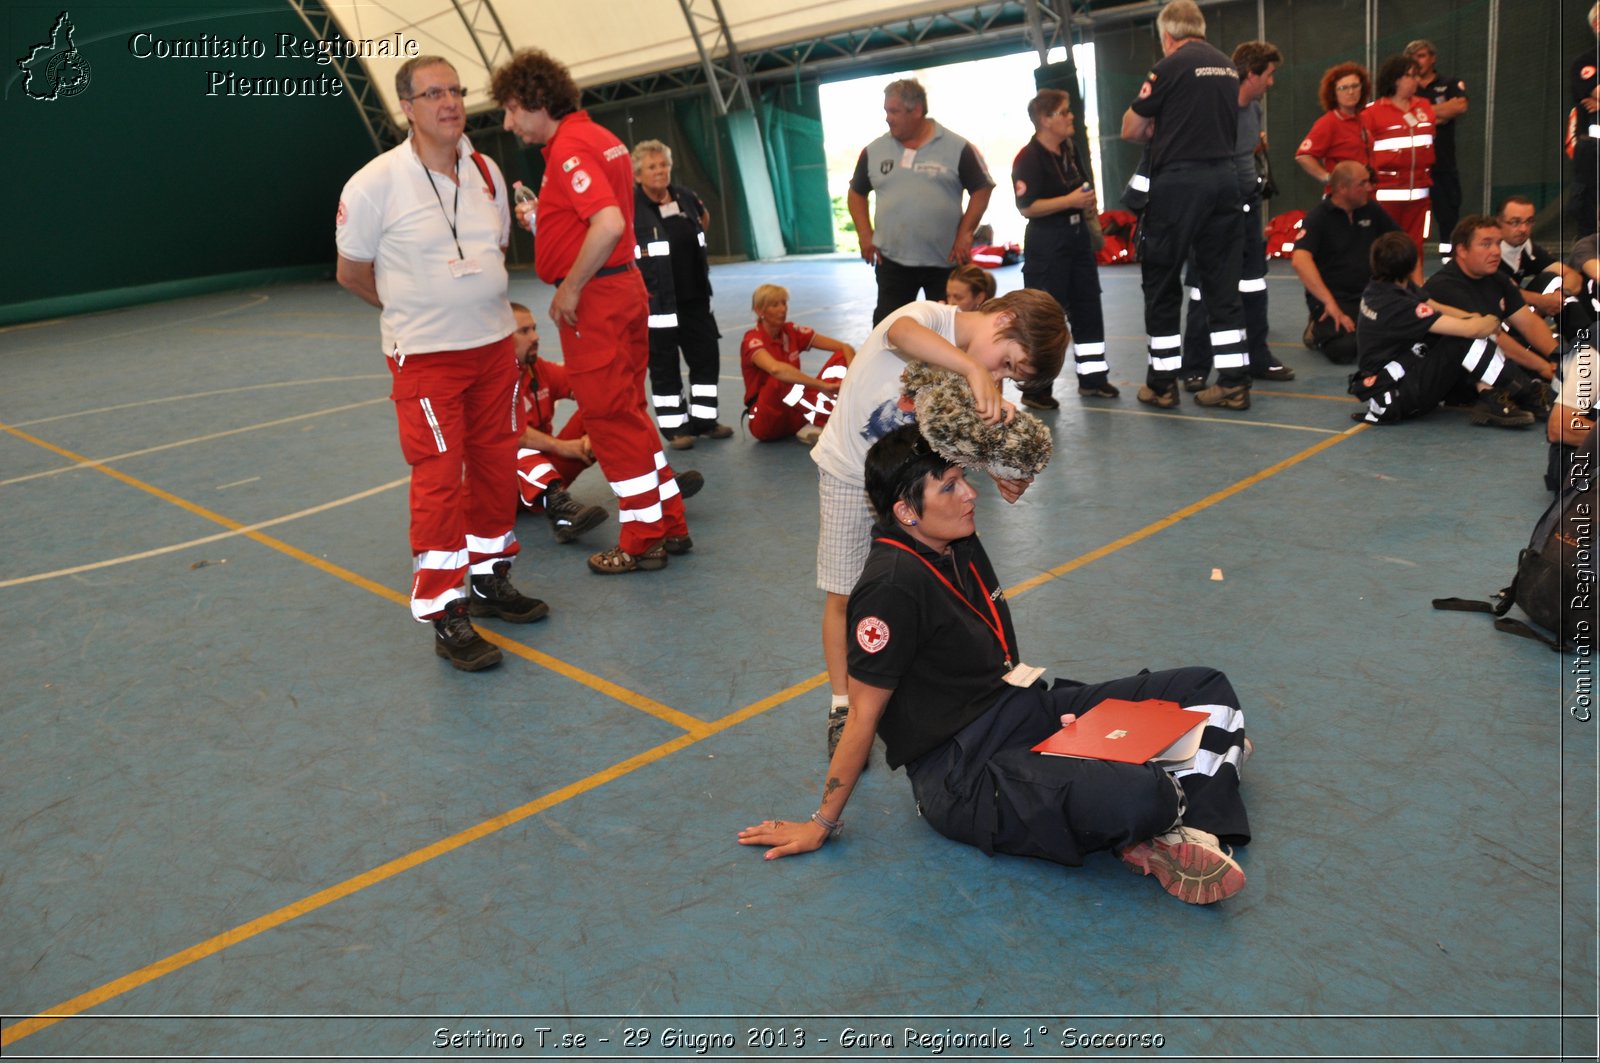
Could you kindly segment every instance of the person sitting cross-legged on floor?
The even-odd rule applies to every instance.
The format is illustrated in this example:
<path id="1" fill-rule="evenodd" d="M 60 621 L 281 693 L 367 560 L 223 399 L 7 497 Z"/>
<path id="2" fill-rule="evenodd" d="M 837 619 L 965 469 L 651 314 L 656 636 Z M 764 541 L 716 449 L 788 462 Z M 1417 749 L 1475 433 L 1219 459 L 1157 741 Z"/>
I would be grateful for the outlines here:
<path id="1" fill-rule="evenodd" d="M 741 370 L 745 384 L 744 402 L 752 436 L 763 442 L 795 438 L 810 446 L 816 442 L 832 411 L 835 399 L 855 350 L 852 346 L 787 320 L 789 291 L 779 285 L 763 284 L 754 291 L 751 305 L 757 317 L 756 325 L 745 333 L 740 350 Z M 834 352 L 815 378 L 802 371 L 799 352 L 812 348 Z"/>
<path id="2" fill-rule="evenodd" d="M 1372 278 L 1361 298 L 1356 331 L 1360 366 L 1350 378 L 1350 393 L 1367 405 L 1351 413 L 1353 419 L 1374 424 L 1390 424 L 1431 411 L 1460 383 L 1469 383 L 1478 393 L 1471 415 L 1473 423 L 1522 428 L 1535 420 L 1530 412 L 1518 407 L 1510 394 L 1526 381 L 1500 354 L 1493 339 L 1501 324 L 1493 315 L 1469 313 L 1429 299 L 1411 280 L 1417 261 L 1417 247 L 1405 232 L 1386 233 L 1373 243 L 1371 254 Z"/>

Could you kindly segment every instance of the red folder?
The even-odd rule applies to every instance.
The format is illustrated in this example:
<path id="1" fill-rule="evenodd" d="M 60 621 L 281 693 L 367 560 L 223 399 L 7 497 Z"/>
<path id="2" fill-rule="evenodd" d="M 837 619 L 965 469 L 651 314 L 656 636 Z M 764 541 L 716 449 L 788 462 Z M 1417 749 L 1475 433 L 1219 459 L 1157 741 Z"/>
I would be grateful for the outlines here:
<path id="1" fill-rule="evenodd" d="M 1032 749 L 1043 754 L 1141 764 L 1152 760 L 1181 761 L 1194 756 L 1209 711 L 1186 709 L 1171 701 L 1148 699 L 1136 702 L 1119 699 L 1106 699 Z"/>

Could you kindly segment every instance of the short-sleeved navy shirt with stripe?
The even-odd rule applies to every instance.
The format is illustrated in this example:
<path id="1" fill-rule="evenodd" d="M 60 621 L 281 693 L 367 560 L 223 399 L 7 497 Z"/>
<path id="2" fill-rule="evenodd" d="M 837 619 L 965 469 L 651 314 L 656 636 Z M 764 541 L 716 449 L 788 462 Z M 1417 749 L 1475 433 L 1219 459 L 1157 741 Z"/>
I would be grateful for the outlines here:
<path id="1" fill-rule="evenodd" d="M 1233 157 L 1237 129 L 1239 80 L 1237 70 L 1231 59 L 1202 39 L 1191 39 L 1155 65 L 1130 108 L 1138 116 L 1156 120 L 1151 150 L 1152 175 L 1158 174 L 1163 167 L 1180 162 L 1223 160 Z"/>

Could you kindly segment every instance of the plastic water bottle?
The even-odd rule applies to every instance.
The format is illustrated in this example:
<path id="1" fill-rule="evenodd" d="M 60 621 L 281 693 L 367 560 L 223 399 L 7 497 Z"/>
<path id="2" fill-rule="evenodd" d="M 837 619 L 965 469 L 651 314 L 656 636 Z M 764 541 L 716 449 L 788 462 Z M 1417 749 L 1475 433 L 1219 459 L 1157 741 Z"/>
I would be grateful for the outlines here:
<path id="1" fill-rule="evenodd" d="M 537 203 L 537 194 L 519 180 L 513 184 L 513 197 L 516 204 L 527 202 Z M 536 225 L 536 214 L 529 216 L 529 231 L 534 232 Z"/>

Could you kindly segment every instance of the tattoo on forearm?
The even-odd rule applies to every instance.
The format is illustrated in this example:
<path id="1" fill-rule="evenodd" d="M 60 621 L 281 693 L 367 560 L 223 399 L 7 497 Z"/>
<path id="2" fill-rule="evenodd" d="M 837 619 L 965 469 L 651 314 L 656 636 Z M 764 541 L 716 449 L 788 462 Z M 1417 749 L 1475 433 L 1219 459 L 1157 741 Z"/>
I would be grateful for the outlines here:
<path id="1" fill-rule="evenodd" d="M 825 801 L 832 793 L 842 785 L 841 781 L 836 777 L 831 777 L 826 781 L 823 797 Z"/>

